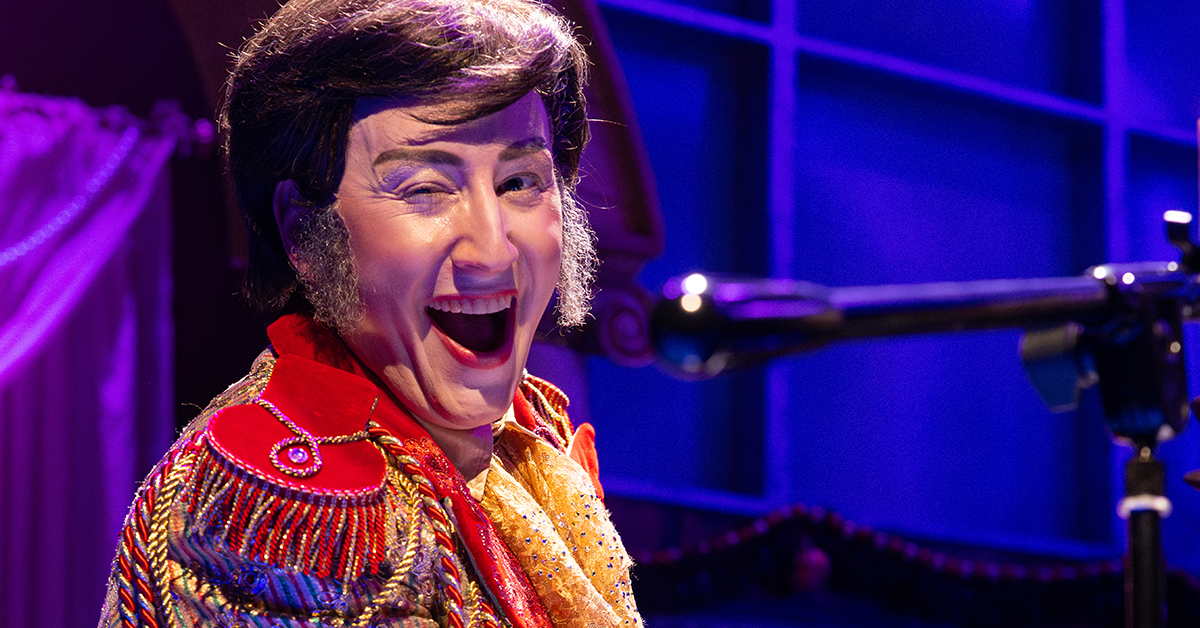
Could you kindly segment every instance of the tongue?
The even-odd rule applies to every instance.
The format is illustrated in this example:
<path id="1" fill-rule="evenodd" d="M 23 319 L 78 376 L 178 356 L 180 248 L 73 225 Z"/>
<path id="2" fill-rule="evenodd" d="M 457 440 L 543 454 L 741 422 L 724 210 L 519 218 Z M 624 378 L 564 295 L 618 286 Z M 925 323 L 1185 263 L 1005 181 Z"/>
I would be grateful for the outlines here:
<path id="1" fill-rule="evenodd" d="M 445 312 L 429 308 L 427 312 L 432 320 L 446 335 L 460 345 L 472 351 L 483 353 L 494 351 L 502 347 L 506 339 L 506 328 L 507 310 L 492 314 L 478 315 Z"/>

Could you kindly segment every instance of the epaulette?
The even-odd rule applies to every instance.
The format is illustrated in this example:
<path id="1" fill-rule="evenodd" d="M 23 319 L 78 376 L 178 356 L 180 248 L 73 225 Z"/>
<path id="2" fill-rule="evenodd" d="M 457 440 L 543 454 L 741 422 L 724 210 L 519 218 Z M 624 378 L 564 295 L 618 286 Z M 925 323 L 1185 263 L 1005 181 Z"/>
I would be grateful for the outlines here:
<path id="1" fill-rule="evenodd" d="M 379 393 L 373 384 L 360 376 L 296 356 L 282 355 L 276 360 L 265 388 L 246 403 L 224 407 L 209 419 L 198 442 L 195 471 L 185 503 L 192 516 L 195 531 L 245 559 L 347 581 L 376 570 L 386 556 L 386 459 L 368 439 L 366 430 Z"/>
<path id="2" fill-rule="evenodd" d="M 549 437 L 533 426 L 525 426 L 537 433 L 560 449 L 565 449 L 565 444 L 570 443 L 574 433 L 574 428 L 566 410 L 569 403 L 567 396 L 551 383 L 526 372 L 519 386 L 518 394 L 530 404 L 538 416 L 553 432 L 553 437 Z"/>

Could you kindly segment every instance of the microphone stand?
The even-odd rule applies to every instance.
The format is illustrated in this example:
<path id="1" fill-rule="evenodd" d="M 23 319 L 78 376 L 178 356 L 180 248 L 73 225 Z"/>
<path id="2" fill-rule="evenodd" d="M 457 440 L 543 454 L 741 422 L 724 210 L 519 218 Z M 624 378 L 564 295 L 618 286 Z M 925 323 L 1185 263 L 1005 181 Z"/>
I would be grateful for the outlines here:
<path id="1" fill-rule="evenodd" d="M 1161 520 L 1172 508 L 1164 493 L 1164 468 L 1153 449 L 1185 428 L 1189 414 L 1182 344 L 1182 322 L 1200 315 L 1200 247 L 1188 238 L 1190 215 L 1169 211 L 1166 235 L 1183 253 L 1182 262 L 1097 265 L 1081 277 L 1001 280 L 840 288 L 832 289 L 806 282 L 775 279 L 751 279 L 699 274 L 677 277 L 663 287 L 664 298 L 652 313 L 652 338 L 658 354 L 686 377 L 708 377 L 727 369 L 753 365 L 847 339 L 980 329 L 1025 328 L 1020 351 L 1028 375 L 1052 409 L 1070 408 L 1081 389 L 1098 383 L 1105 416 L 1114 440 L 1133 446 L 1134 454 L 1126 465 L 1126 489 L 1117 511 L 1130 522 L 1125 569 L 1125 625 L 1130 628 L 1161 628 L 1164 616 L 1165 569 L 1161 545 Z"/>

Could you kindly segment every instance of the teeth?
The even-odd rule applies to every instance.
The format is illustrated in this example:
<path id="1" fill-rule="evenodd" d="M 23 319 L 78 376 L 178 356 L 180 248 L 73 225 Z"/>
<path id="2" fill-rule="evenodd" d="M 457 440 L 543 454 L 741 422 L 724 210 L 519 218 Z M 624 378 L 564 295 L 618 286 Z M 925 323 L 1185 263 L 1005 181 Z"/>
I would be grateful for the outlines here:
<path id="1" fill-rule="evenodd" d="M 497 313 L 510 307 L 513 297 L 510 295 L 485 299 L 441 299 L 428 304 L 431 309 L 447 312 L 479 315 Z"/>

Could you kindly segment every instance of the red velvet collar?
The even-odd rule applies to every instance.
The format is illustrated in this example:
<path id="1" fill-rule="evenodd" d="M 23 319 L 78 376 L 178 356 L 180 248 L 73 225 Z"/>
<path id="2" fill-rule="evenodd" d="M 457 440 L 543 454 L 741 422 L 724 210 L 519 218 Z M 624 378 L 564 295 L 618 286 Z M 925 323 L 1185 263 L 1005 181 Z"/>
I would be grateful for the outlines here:
<path id="1" fill-rule="evenodd" d="M 269 326 L 267 332 L 275 351 L 281 355 L 293 355 L 331 366 L 371 379 L 366 369 L 334 331 L 307 316 L 299 314 L 289 314 L 281 317 Z"/>

